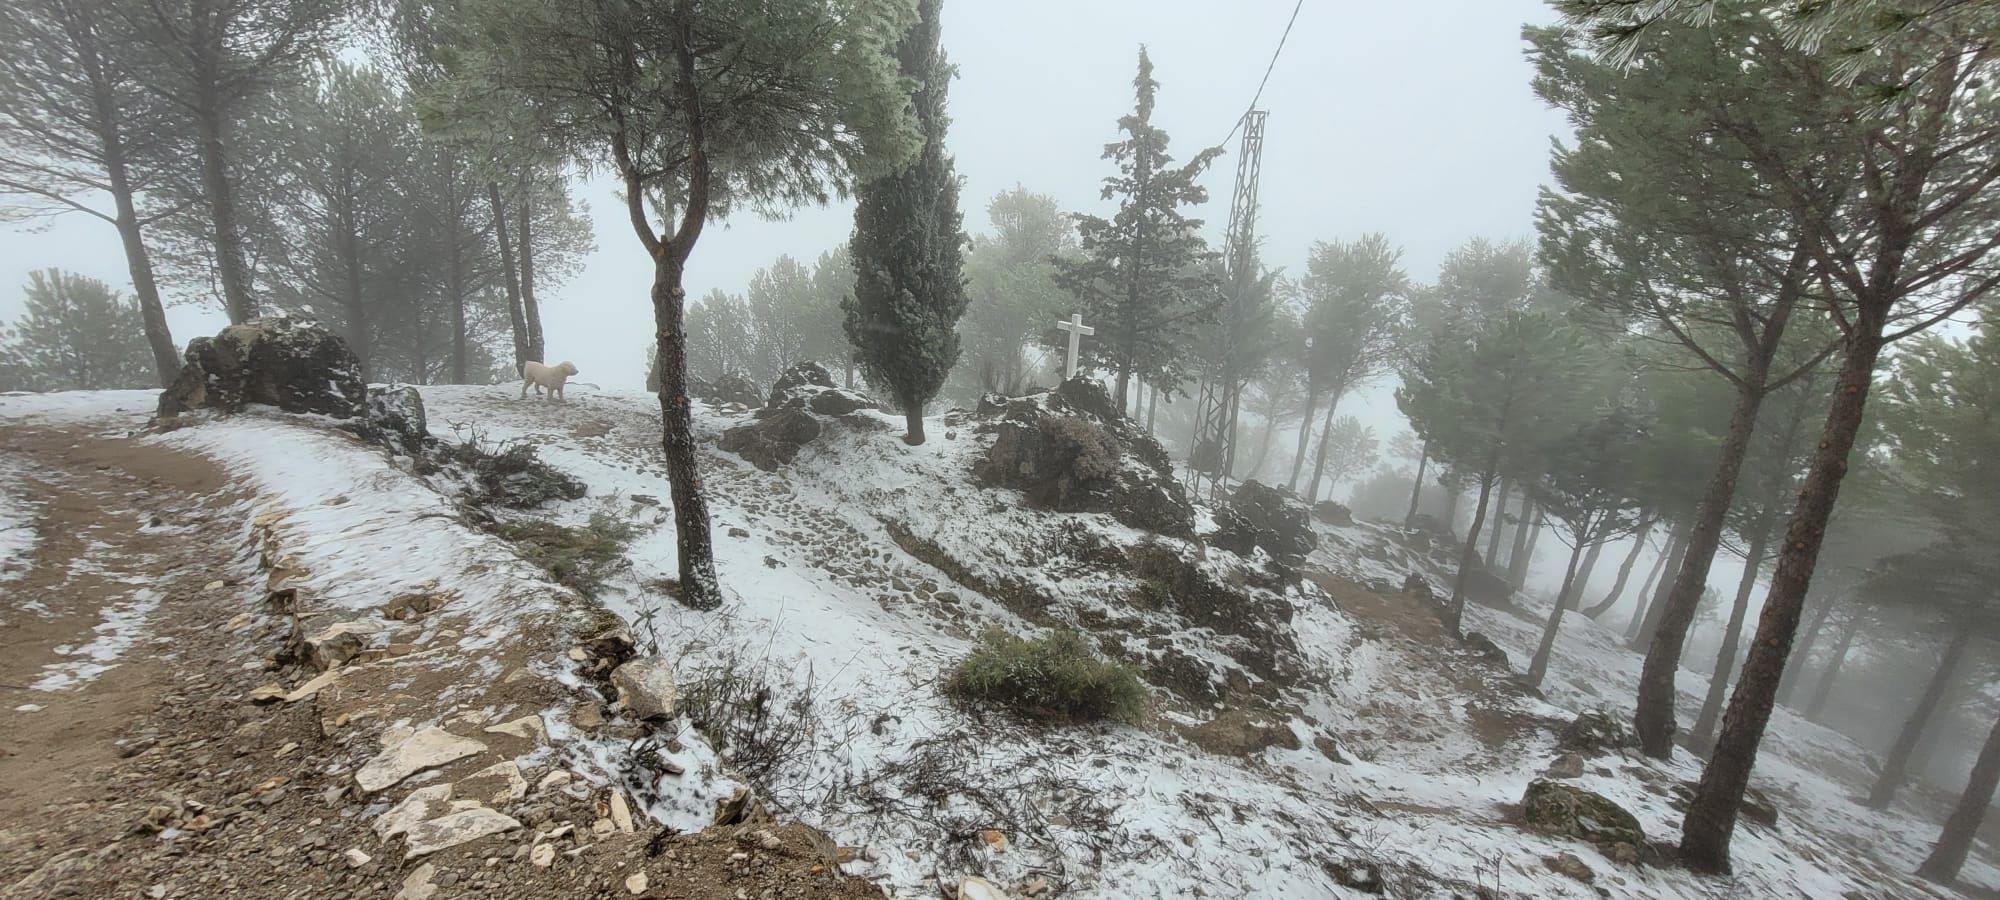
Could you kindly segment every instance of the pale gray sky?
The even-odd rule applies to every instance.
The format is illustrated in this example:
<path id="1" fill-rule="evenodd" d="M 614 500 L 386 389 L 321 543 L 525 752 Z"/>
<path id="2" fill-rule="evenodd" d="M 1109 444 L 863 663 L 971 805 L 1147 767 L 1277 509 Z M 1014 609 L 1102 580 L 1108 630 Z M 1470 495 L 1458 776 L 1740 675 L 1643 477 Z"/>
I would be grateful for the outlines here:
<path id="1" fill-rule="evenodd" d="M 1381 230 L 1405 248 L 1410 275 L 1428 281 L 1446 251 L 1470 237 L 1527 237 L 1535 191 L 1546 178 L 1548 141 L 1565 123 L 1532 96 L 1518 32 L 1522 23 L 1552 20 L 1542 0 L 1434 0 L 1422 4 L 1307 0 L 1260 105 L 1269 111 L 1259 219 L 1266 263 L 1297 272 L 1311 243 Z M 1293 5 L 1283 0 L 946 0 L 944 42 L 961 75 L 952 87 L 950 147 L 965 183 L 962 202 L 969 231 L 985 230 L 986 199 L 1017 184 L 1056 196 L 1066 209 L 1105 211 L 1097 189 L 1109 168 L 1098 156 L 1130 106 L 1138 45 L 1148 44 L 1162 86 L 1155 121 L 1171 133 L 1178 158 L 1222 139 L 1249 101 Z M 577 361 L 584 379 L 611 387 L 640 387 L 651 324 L 647 295 L 651 269 L 603 179 L 580 187 L 592 211 L 599 247 L 580 276 L 544 302 L 550 356 Z M 740 291 L 753 270 L 786 253 L 808 259 L 847 239 L 851 208 L 804 209 L 782 222 L 743 215 L 705 233 L 688 273 L 691 297 L 715 287 Z M 129 286 L 118 242 L 108 224 L 72 214 L 42 232 L 0 231 L 0 320 L 18 317 L 28 270 L 54 265 Z M 171 298 L 169 316 L 177 341 L 219 329 L 220 309 Z M 1223 228 L 1235 162 L 1233 147 L 1206 179 L 1213 198 L 1203 213 L 1216 236 Z"/>

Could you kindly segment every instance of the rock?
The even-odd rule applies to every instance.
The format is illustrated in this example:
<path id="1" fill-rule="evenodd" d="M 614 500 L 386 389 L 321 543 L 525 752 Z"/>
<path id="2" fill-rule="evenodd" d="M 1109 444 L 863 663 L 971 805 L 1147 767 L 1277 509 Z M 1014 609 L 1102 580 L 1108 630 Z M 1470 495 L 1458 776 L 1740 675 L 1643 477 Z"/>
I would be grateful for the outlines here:
<path id="1" fill-rule="evenodd" d="M 696 378 L 689 378 L 688 395 L 713 403 L 731 403 L 748 407 L 756 407 L 763 403 L 765 398 L 756 383 L 740 373 L 726 373 L 712 381 Z M 658 391 L 657 384 L 648 389 Z"/>
<path id="2" fill-rule="evenodd" d="M 1779 815 L 1774 803 L 1766 793 L 1754 787 L 1746 787 L 1743 800 L 1739 807 L 1739 813 L 1746 821 L 1774 830 L 1778 826 Z"/>
<path id="3" fill-rule="evenodd" d="M 271 683 L 259 687 L 251 691 L 248 698 L 252 703 L 266 703 L 273 702 L 283 699 L 288 692 L 280 684 Z"/>
<path id="4" fill-rule="evenodd" d="M 1547 869 L 1585 884 L 1594 883 L 1595 873 L 1583 860 L 1572 853 L 1566 851 L 1552 857 L 1543 857 L 1542 862 Z"/>
<path id="5" fill-rule="evenodd" d="M 431 882 L 436 870 L 432 864 L 426 863 L 419 866 L 405 877 L 400 891 L 394 896 L 393 900 L 430 900 L 440 889 Z"/>
<path id="6" fill-rule="evenodd" d="M 571 724 L 578 729 L 591 730 L 604 726 L 606 719 L 603 711 L 596 703 L 585 703 L 578 706 L 571 715 Z"/>
<path id="7" fill-rule="evenodd" d="M 1406 528 L 1436 538 L 1441 538 L 1449 542 L 1455 542 L 1456 538 L 1450 525 L 1437 517 L 1426 513 L 1420 513 L 1406 520 Z"/>
<path id="8" fill-rule="evenodd" d="M 454 784 L 454 792 L 472 797 L 483 798 L 485 802 L 495 806 L 502 806 L 525 797 L 529 787 L 515 762 L 509 760 L 500 762 L 472 774 Z"/>
<path id="9" fill-rule="evenodd" d="M 985 417 L 994 416 L 1005 412 L 1010 401 L 1004 394 L 989 392 L 982 395 L 977 401 L 974 412 L 976 416 Z"/>
<path id="10" fill-rule="evenodd" d="M 984 878 L 969 875 L 962 878 L 958 887 L 957 900 L 1007 900 L 1006 894 L 994 883 Z"/>
<path id="11" fill-rule="evenodd" d="M 624 663 L 612 672 L 611 683 L 617 690 L 619 702 L 636 717 L 642 720 L 668 718 L 674 713 L 677 694 L 674 672 L 671 663 L 659 657 L 640 657 Z"/>
<path id="12" fill-rule="evenodd" d="M 628 892 L 635 895 L 643 894 L 648 889 L 648 876 L 643 872 L 639 872 L 627 877 L 624 882 L 625 887 Z"/>
<path id="13" fill-rule="evenodd" d="M 368 864 L 373 859 L 368 854 L 358 848 L 349 848 L 343 855 L 350 868 L 359 868 Z"/>
<path id="14" fill-rule="evenodd" d="M 1325 868 L 1329 875 L 1341 886 L 1366 894 L 1382 894 L 1385 889 L 1380 867 L 1372 861 L 1364 859 L 1349 859 L 1339 863 L 1327 863 Z"/>
<path id="15" fill-rule="evenodd" d="M 1476 568 L 1467 573 L 1464 594 L 1466 601 L 1490 607 L 1503 607 L 1511 605 L 1511 599 L 1516 589 L 1514 585 L 1502 576 L 1481 568 Z"/>
<path id="16" fill-rule="evenodd" d="M 608 806 L 611 820 L 620 833 L 631 834 L 635 832 L 636 828 L 632 813 L 621 789 L 613 788 L 610 793 Z"/>
<path id="17" fill-rule="evenodd" d="M 412 792 L 409 796 L 376 819 L 371 827 L 378 838 L 385 842 L 398 835 L 407 833 L 410 828 L 423 821 L 446 811 L 453 789 L 450 783 L 424 786 Z"/>
<path id="18" fill-rule="evenodd" d="M 794 364 L 782 372 L 773 384 L 766 407 L 774 409 L 783 406 L 790 393 L 799 388 L 806 387 L 837 388 L 836 384 L 823 366 L 811 361 L 802 361 Z"/>
<path id="19" fill-rule="evenodd" d="M 1509 658 L 1503 649 L 1481 632 L 1472 631 L 1466 633 L 1461 640 L 1467 648 L 1482 659 L 1504 666 L 1509 665 Z"/>
<path id="20" fill-rule="evenodd" d="M 540 843 L 533 847 L 529 856 L 530 862 L 537 867 L 546 868 L 552 865 L 556 854 L 556 848 L 550 843 Z"/>
<path id="21" fill-rule="evenodd" d="M 1345 505 L 1329 500 L 1315 503 L 1312 510 L 1313 517 L 1328 524 L 1340 527 L 1352 526 L 1354 522 L 1351 510 Z"/>
<path id="22" fill-rule="evenodd" d="M 1557 749 L 1587 758 L 1621 750 L 1635 745 L 1635 738 L 1623 718 L 1612 712 L 1600 710 L 1582 712 L 1564 728 L 1557 738 Z"/>
<path id="23" fill-rule="evenodd" d="M 747 787 L 740 787 L 730 797 L 717 802 L 717 810 L 714 825 L 730 825 L 771 821 L 771 817 L 753 790 Z"/>
<path id="24" fill-rule="evenodd" d="M 994 441 L 975 467 L 975 475 L 983 484 L 1022 490 L 1029 505 L 1067 512 L 1103 512 L 1132 527 L 1177 536 L 1192 536 L 1193 509 L 1163 447 L 1148 434 L 1122 418 L 1097 384 L 1080 378 L 1067 382 L 1056 391 L 1010 400 L 996 422 L 981 427 L 994 434 Z"/>
<path id="25" fill-rule="evenodd" d="M 544 792 L 556 789 L 568 784 L 575 778 L 571 773 L 564 769 L 555 769 L 546 774 L 536 785 L 536 791 Z"/>
<path id="26" fill-rule="evenodd" d="M 1247 557 L 1253 555 L 1256 548 L 1260 543 L 1273 542 L 1275 538 L 1264 537 L 1259 530 L 1247 517 L 1232 509 L 1225 508 L 1216 511 L 1213 515 L 1218 527 L 1216 531 L 1205 536 L 1207 543 L 1211 546 Z"/>
<path id="27" fill-rule="evenodd" d="M 1235 708 L 1223 712 L 1207 723 L 1184 730 L 1186 736 L 1205 751 L 1221 755 L 1240 756 L 1255 755 L 1270 747 L 1277 746 L 1293 750 L 1301 749 L 1302 743 L 1287 721 L 1260 715 L 1245 709 Z"/>
<path id="28" fill-rule="evenodd" d="M 1340 751 L 1336 740 L 1326 735 L 1316 735 L 1313 741 L 1314 747 L 1328 760 L 1335 763 L 1345 765 L 1350 763 Z"/>
<path id="29" fill-rule="evenodd" d="M 850 414 L 859 410 L 877 408 L 878 404 L 875 400 L 857 392 L 836 388 L 831 388 L 814 393 L 806 404 L 812 412 L 827 416 L 841 416 Z"/>
<path id="30" fill-rule="evenodd" d="M 211 409 L 229 413 L 239 412 L 248 404 L 271 405 L 291 413 L 310 413 L 345 419 L 362 416 L 367 395 L 356 357 L 339 337 L 317 323 L 277 317 L 228 326 L 215 336 L 191 339 L 184 354 L 184 364 L 174 381 L 160 396 L 156 413 L 164 420 L 195 409 Z"/>
<path id="31" fill-rule="evenodd" d="M 989 829 L 980 831 L 977 836 L 987 847 L 997 852 L 1003 852 L 1008 849 L 1009 842 L 1004 832 Z"/>
<path id="32" fill-rule="evenodd" d="M 1605 847 L 1628 846 L 1635 850 L 1646 841 L 1641 825 L 1632 814 L 1604 796 L 1566 784 L 1539 778 L 1530 783 L 1522 801 L 1522 813 L 1529 827 L 1540 832 L 1578 838 Z"/>
<path id="33" fill-rule="evenodd" d="M 752 423 L 733 427 L 724 431 L 718 443 L 719 449 L 736 453 L 763 471 L 774 471 L 793 462 L 801 447 L 818 437 L 822 430 L 819 420 L 806 410 L 798 408 L 782 408 Z"/>
<path id="34" fill-rule="evenodd" d="M 414 859 L 489 836 L 520 828 L 520 823 L 514 819 L 490 808 L 478 807 L 457 812 L 417 824 L 406 833 L 407 843 L 406 859 Z"/>
<path id="35" fill-rule="evenodd" d="M 539 714 L 529 714 L 516 719 L 484 728 L 485 732 L 505 735 L 524 739 L 537 740 L 546 734 L 546 729 Z"/>
<path id="36" fill-rule="evenodd" d="M 1308 511 L 1287 494 L 1253 479 L 1239 484 L 1231 499 L 1230 508 L 1251 523 L 1259 532 L 1260 544 L 1277 559 L 1295 563 L 1317 548 L 1318 539 L 1311 527 Z"/>
<path id="37" fill-rule="evenodd" d="M 302 640 L 302 654 L 308 663 L 315 668 L 323 671 L 335 668 L 351 660 L 369 647 L 374 636 L 383 630 L 383 626 L 368 619 L 336 622 Z"/>
<path id="38" fill-rule="evenodd" d="M 424 403 L 416 387 L 400 384 L 367 387 L 362 429 L 363 436 L 382 444 L 396 452 L 411 456 L 418 455 L 431 441 L 427 428 L 427 419 Z"/>
<path id="39" fill-rule="evenodd" d="M 1562 753 L 1545 768 L 1543 775 L 1551 779 L 1567 780 L 1581 777 L 1584 772 L 1585 764 L 1582 757 L 1574 753 Z"/>
<path id="40" fill-rule="evenodd" d="M 355 780 L 362 793 L 373 793 L 393 785 L 414 773 L 483 752 L 487 747 L 479 741 L 459 736 L 434 726 L 419 731 L 383 750 L 356 771 Z"/>

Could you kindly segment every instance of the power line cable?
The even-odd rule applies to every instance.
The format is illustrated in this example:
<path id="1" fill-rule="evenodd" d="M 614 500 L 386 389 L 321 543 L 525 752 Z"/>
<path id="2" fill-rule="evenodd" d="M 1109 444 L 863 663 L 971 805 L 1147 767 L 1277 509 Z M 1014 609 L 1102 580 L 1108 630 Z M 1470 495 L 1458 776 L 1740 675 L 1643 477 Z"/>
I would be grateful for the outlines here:
<path id="1" fill-rule="evenodd" d="M 1267 84 L 1301 10 L 1303 5 L 1303 0 L 1297 0 L 1294 8 L 1250 103 L 1242 116 L 1238 118 L 1226 137 L 1215 146 L 1223 149 L 1235 135 L 1250 111 L 1255 109 Z"/>

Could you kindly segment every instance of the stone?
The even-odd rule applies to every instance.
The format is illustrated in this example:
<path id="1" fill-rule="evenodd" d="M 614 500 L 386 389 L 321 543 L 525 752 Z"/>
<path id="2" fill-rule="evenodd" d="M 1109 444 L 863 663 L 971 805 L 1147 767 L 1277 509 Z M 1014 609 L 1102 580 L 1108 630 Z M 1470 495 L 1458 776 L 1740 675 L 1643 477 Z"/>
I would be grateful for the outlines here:
<path id="1" fill-rule="evenodd" d="M 1577 779 L 1583 775 L 1585 766 L 1583 758 L 1575 753 L 1563 753 L 1550 763 L 1543 773 L 1545 777 L 1562 780 Z"/>
<path id="2" fill-rule="evenodd" d="M 731 825 L 772 821 L 771 817 L 757 796 L 755 791 L 747 787 L 739 787 L 730 797 L 717 801 L 717 811 L 713 825 Z"/>
<path id="3" fill-rule="evenodd" d="M 1287 721 L 1266 716 L 1241 708 L 1233 708 L 1225 711 L 1207 723 L 1187 729 L 1183 732 L 1198 746 L 1210 753 L 1233 756 L 1252 756 L 1274 746 L 1295 750 L 1302 747 L 1300 740 Z"/>
<path id="4" fill-rule="evenodd" d="M 638 719 L 663 719 L 673 715 L 677 696 L 675 677 L 671 662 L 659 657 L 639 657 L 626 662 L 613 671 L 610 679 L 618 695 L 618 701 Z"/>
<path id="5" fill-rule="evenodd" d="M 414 791 L 403 800 L 376 819 L 371 828 L 379 839 L 386 842 L 396 836 L 405 833 L 416 824 L 446 811 L 453 789 L 450 783 L 424 786 Z"/>
<path id="6" fill-rule="evenodd" d="M 1521 803 L 1524 820 L 1531 829 L 1545 833 L 1572 837 L 1605 847 L 1629 846 L 1635 849 L 1644 844 L 1645 836 L 1639 821 L 1631 813 L 1600 794 L 1551 780 L 1538 778 L 1530 783 Z"/>
<path id="7" fill-rule="evenodd" d="M 878 408 L 877 402 L 873 399 L 857 392 L 836 388 L 829 388 L 813 394 L 807 402 L 807 406 L 812 412 L 822 415 L 834 417 L 848 415 L 862 409 Z"/>
<path id="8" fill-rule="evenodd" d="M 1259 530 L 1247 517 L 1232 509 L 1226 508 L 1215 511 L 1214 516 L 1218 529 L 1206 536 L 1207 543 L 1211 546 L 1247 557 L 1253 555 L 1259 544 L 1276 540 L 1262 535 Z"/>
<path id="9" fill-rule="evenodd" d="M 251 691 L 247 699 L 254 703 L 266 703 L 273 702 L 283 699 L 288 692 L 281 684 L 271 683 L 259 687 Z"/>
<path id="10" fill-rule="evenodd" d="M 355 772 L 355 782 L 363 793 L 373 793 L 393 785 L 419 771 L 443 765 L 485 751 L 486 745 L 474 739 L 462 737 L 433 726 L 419 731 L 385 748 Z"/>
<path id="11" fill-rule="evenodd" d="M 803 446 L 819 436 L 822 430 L 821 422 L 808 411 L 798 408 L 782 408 L 752 423 L 726 429 L 722 434 L 717 446 L 724 451 L 736 453 L 759 469 L 773 471 L 790 464 Z"/>
<path id="12" fill-rule="evenodd" d="M 755 407 L 764 403 L 765 397 L 756 383 L 741 373 L 729 372 L 713 380 L 689 378 L 688 395 L 713 403 L 730 403 L 748 407 Z M 657 391 L 658 387 L 654 385 L 649 389 Z"/>
<path id="13" fill-rule="evenodd" d="M 784 406 L 791 393 L 797 389 L 806 387 L 837 388 L 836 384 L 824 367 L 815 362 L 806 361 L 793 364 L 782 372 L 772 386 L 766 406 L 772 410 Z"/>
<path id="14" fill-rule="evenodd" d="M 385 629 L 381 624 L 365 620 L 354 620 L 334 623 L 302 640 L 303 654 L 307 662 L 315 668 L 323 671 L 335 668 L 348 662 L 368 648 L 374 636 Z"/>
<path id="15" fill-rule="evenodd" d="M 1241 483 L 1232 495 L 1229 507 L 1256 528 L 1260 539 L 1259 543 L 1277 559 L 1297 562 L 1317 548 L 1318 538 L 1311 528 L 1309 512 L 1301 503 L 1287 493 L 1252 479 Z"/>
<path id="16" fill-rule="evenodd" d="M 1559 750 L 1587 758 L 1636 746 L 1636 741 L 1629 727 L 1621 716 L 1607 710 L 1592 710 L 1581 713 L 1566 726 L 1558 736 L 1557 746 Z"/>
<path id="17" fill-rule="evenodd" d="M 981 841 L 989 848 L 997 852 L 1003 852 L 1008 849 L 1009 841 L 1003 832 L 996 830 L 982 830 L 978 834 Z"/>
<path id="18" fill-rule="evenodd" d="M 982 877 L 968 875 L 962 878 L 958 887 L 957 900 L 1007 900 L 1007 896 L 996 884 Z"/>
<path id="19" fill-rule="evenodd" d="M 1345 505 L 1331 500 L 1325 500 L 1314 504 L 1312 511 L 1313 517 L 1327 524 L 1339 527 L 1353 526 L 1354 522 L 1351 509 Z"/>
<path id="20" fill-rule="evenodd" d="M 1316 750 L 1329 761 L 1339 764 L 1346 765 L 1350 763 L 1340 751 L 1337 741 L 1331 737 L 1323 734 L 1314 736 L 1313 743 Z"/>
<path id="21" fill-rule="evenodd" d="M 530 862 L 537 867 L 546 868 L 552 865 L 556 855 L 556 849 L 551 843 L 541 843 L 534 846 L 529 855 Z"/>
<path id="22" fill-rule="evenodd" d="M 1327 863 L 1325 868 L 1329 875 L 1341 886 L 1366 894 L 1383 894 L 1386 887 L 1383 880 L 1380 866 L 1373 862 L 1365 859 L 1348 859 L 1339 863 Z"/>
<path id="23" fill-rule="evenodd" d="M 1573 853 L 1565 851 L 1552 857 L 1543 857 L 1542 862 L 1548 870 L 1585 884 L 1595 882 L 1595 872 L 1580 858 Z"/>
<path id="24" fill-rule="evenodd" d="M 486 803 L 496 806 L 501 806 L 526 797 L 528 785 L 515 762 L 510 760 L 500 762 L 472 774 L 454 784 L 454 792 L 484 799 Z"/>
<path id="25" fill-rule="evenodd" d="M 1482 659 L 1504 666 L 1508 665 L 1509 659 L 1504 649 L 1500 647 L 1487 636 L 1480 632 L 1470 631 L 1465 634 L 1461 640 L 1467 648 Z"/>
<path id="26" fill-rule="evenodd" d="M 520 823 L 514 819 L 490 808 L 478 807 L 457 812 L 417 824 L 407 832 L 406 859 L 414 859 L 493 835 L 520 828 Z"/>
<path id="27" fill-rule="evenodd" d="M 635 832 L 636 828 L 632 813 L 622 790 L 611 788 L 608 805 L 611 820 L 620 833 L 631 834 Z"/>
<path id="28" fill-rule="evenodd" d="M 1739 806 L 1739 814 L 1747 821 L 1774 830 L 1778 824 L 1779 814 L 1774 803 L 1766 793 L 1756 787 L 1746 787 L 1743 800 Z"/>
<path id="29" fill-rule="evenodd" d="M 530 714 L 482 729 L 487 733 L 500 734 L 524 739 L 537 740 L 546 735 L 546 729 L 539 714 Z"/>
<path id="30" fill-rule="evenodd" d="M 419 866 L 406 876 L 398 893 L 394 896 L 393 900 L 430 900 L 440 889 L 432 882 L 435 872 L 434 866 L 428 862 Z"/>
<path id="31" fill-rule="evenodd" d="M 172 384 L 160 394 L 156 413 L 162 420 L 201 408 L 234 414 L 251 404 L 271 405 L 287 412 L 319 414 L 341 419 L 357 418 L 365 412 L 366 390 L 358 360 L 341 339 L 321 324 L 276 316 L 229 326 L 213 337 L 197 337 L 190 341 L 183 355 L 184 363 Z"/>
<path id="32" fill-rule="evenodd" d="M 385 386 L 367 386 L 366 391 L 362 435 L 404 455 L 413 456 L 420 454 L 431 441 L 424 402 L 417 388 L 402 383 Z"/>
<path id="33" fill-rule="evenodd" d="M 979 426 L 995 438 L 974 468 L 975 477 L 984 485 L 1021 490 L 1029 506 L 1068 512 L 1104 512 L 1130 527 L 1181 537 L 1193 536 L 1193 508 L 1164 448 L 1146 432 L 1120 416 L 1099 385 L 1079 377 L 1053 391 L 1010 400 L 992 423 Z"/>
<path id="34" fill-rule="evenodd" d="M 572 773 L 564 769 L 555 769 L 543 776 L 536 786 L 537 792 L 544 792 L 556 789 L 568 784 L 574 779 Z"/>
<path id="35" fill-rule="evenodd" d="M 1467 601 L 1490 607 L 1505 607 L 1511 605 L 1511 599 L 1516 589 L 1514 585 L 1502 576 L 1482 568 L 1475 568 L 1467 573 L 1464 594 Z"/>
<path id="36" fill-rule="evenodd" d="M 643 872 L 638 872 L 627 877 L 624 882 L 626 890 L 633 895 L 644 894 L 648 887 L 648 876 Z"/>
<path id="37" fill-rule="evenodd" d="M 349 868 L 359 868 L 368 864 L 373 859 L 368 854 L 358 848 L 349 848 L 343 855 Z"/>

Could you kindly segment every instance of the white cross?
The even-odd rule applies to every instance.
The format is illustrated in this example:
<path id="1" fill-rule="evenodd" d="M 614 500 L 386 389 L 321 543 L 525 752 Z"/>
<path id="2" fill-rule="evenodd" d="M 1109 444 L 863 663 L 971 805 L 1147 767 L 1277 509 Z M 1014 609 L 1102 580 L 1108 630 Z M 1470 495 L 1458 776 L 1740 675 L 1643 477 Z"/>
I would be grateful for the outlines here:
<path id="1" fill-rule="evenodd" d="M 1077 373 L 1081 337 L 1094 334 L 1094 328 L 1082 325 L 1080 313 L 1073 313 L 1070 320 L 1058 323 L 1058 328 L 1069 333 L 1069 340 L 1067 366 L 1065 380 L 1074 378 Z"/>

